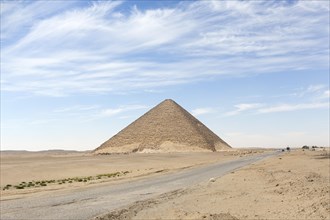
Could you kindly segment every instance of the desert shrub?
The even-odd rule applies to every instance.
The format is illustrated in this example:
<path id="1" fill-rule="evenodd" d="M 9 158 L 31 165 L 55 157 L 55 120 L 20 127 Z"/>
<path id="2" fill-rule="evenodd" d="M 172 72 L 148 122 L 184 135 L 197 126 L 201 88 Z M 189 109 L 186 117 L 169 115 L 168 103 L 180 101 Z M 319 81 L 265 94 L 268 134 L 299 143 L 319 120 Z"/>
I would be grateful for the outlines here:
<path id="1" fill-rule="evenodd" d="M 14 186 L 13 186 L 9 184 L 2 188 L 5 190 L 12 188 L 11 187 L 18 189 L 23 189 L 26 187 L 38 187 L 47 186 L 47 184 L 58 183 L 56 184 L 61 185 L 66 183 L 81 182 L 87 182 L 93 180 L 105 178 L 109 178 L 118 177 L 126 174 L 130 172 L 128 171 L 123 171 L 119 172 L 104 174 L 100 174 L 95 176 L 79 177 L 70 178 L 55 180 L 54 179 L 50 180 L 41 180 L 35 181 L 35 180 L 27 182 L 23 181 L 18 185 Z"/>
<path id="2" fill-rule="evenodd" d="M 31 187 L 36 185 L 32 183 L 30 184 L 29 182 L 28 187 Z"/>
<path id="3" fill-rule="evenodd" d="M 9 184 L 7 184 L 3 189 L 3 190 L 7 190 L 11 187 L 13 186 Z"/>
<path id="4" fill-rule="evenodd" d="M 25 186 L 26 188 L 26 184 L 20 183 L 19 186 L 24 188 Z"/>

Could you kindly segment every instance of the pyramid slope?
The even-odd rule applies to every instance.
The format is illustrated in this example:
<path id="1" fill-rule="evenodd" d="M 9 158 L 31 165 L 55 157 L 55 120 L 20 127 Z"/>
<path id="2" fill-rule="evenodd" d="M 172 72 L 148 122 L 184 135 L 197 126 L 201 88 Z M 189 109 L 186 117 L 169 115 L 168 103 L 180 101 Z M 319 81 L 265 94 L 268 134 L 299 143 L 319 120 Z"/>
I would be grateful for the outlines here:
<path id="1" fill-rule="evenodd" d="M 228 144 L 221 139 L 203 124 L 175 102 L 173 100 L 167 99 L 146 113 L 103 144 L 94 151 L 96 153 L 132 152 L 141 151 L 148 149 L 166 151 L 213 151 L 231 148 Z"/>

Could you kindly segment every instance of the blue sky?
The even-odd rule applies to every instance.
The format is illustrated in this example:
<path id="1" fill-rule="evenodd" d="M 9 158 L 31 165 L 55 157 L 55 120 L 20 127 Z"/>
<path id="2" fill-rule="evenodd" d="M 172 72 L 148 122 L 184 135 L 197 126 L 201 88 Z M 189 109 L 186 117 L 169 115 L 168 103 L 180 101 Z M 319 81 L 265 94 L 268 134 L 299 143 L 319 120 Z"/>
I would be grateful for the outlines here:
<path id="1" fill-rule="evenodd" d="M 63 149 L 86 150 L 95 148 L 157 104 L 167 98 L 173 99 L 199 119 L 233 147 L 274 147 L 312 145 L 329 146 L 329 1 L 207 1 L 1 1 L 1 150 L 24 149 L 28 150 Z"/>

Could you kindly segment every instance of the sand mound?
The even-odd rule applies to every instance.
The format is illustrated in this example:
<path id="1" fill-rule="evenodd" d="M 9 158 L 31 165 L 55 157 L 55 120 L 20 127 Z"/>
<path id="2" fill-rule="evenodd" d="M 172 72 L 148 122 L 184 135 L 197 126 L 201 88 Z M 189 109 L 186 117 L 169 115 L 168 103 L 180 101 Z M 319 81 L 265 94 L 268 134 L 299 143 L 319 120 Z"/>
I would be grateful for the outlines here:
<path id="1" fill-rule="evenodd" d="M 173 100 L 167 99 L 146 113 L 103 144 L 94 151 L 94 153 L 116 153 L 139 152 L 176 152 L 199 151 L 216 151 L 230 149 L 231 147 L 208 128 L 188 112 L 175 102 Z"/>

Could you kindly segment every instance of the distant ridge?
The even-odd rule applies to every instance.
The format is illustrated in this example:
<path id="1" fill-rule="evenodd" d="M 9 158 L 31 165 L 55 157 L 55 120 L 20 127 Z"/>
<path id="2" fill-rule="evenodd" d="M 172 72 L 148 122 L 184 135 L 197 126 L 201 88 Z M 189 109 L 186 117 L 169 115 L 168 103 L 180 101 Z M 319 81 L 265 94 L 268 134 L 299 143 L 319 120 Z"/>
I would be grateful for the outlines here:
<path id="1" fill-rule="evenodd" d="M 170 99 L 166 99 L 129 125 L 93 151 L 96 153 L 114 153 L 137 152 L 178 152 L 201 151 L 215 151 L 228 149 L 232 148 L 202 123 L 198 120 L 174 101 Z"/>

